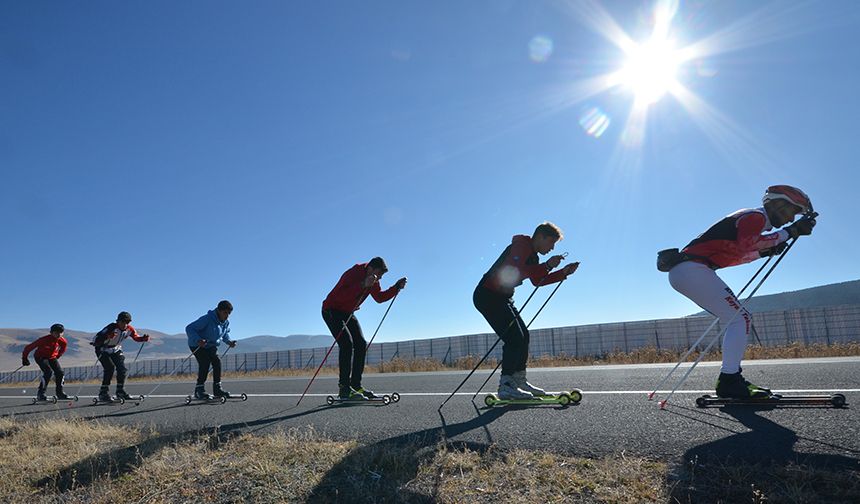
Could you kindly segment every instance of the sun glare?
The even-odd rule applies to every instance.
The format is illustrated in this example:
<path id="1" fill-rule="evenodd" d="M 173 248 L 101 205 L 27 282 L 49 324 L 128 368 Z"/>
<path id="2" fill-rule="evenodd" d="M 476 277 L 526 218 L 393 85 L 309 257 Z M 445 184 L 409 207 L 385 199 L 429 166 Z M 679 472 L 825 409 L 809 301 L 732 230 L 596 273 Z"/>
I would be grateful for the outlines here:
<path id="1" fill-rule="evenodd" d="M 654 103 L 658 101 L 677 84 L 676 76 L 678 68 L 682 61 L 679 52 L 675 48 L 672 42 L 668 40 L 653 39 L 640 45 L 632 47 L 627 55 L 627 60 L 616 76 L 617 84 L 627 87 L 633 92 L 637 100 L 646 105 Z"/>

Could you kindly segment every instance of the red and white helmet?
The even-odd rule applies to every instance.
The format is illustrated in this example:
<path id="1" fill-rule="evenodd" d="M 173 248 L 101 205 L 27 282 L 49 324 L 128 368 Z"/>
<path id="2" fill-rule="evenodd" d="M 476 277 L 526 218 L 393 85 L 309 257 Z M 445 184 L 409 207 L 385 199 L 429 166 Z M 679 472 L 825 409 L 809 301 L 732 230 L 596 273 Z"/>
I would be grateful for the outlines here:
<path id="1" fill-rule="evenodd" d="M 763 197 L 763 205 L 770 201 L 781 199 L 786 200 L 792 204 L 797 206 L 802 209 L 800 213 L 806 213 L 812 210 L 812 206 L 810 198 L 801 190 L 795 187 L 787 185 L 775 185 L 767 188 L 765 195 Z"/>

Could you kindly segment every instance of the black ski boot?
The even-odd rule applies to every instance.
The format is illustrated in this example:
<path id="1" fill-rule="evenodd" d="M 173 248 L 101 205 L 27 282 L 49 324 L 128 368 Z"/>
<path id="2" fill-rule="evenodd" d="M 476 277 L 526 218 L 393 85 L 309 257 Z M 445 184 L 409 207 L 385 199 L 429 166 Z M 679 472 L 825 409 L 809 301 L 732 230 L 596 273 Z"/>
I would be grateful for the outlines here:
<path id="1" fill-rule="evenodd" d="M 47 397 L 45 394 L 44 390 L 39 389 L 37 392 L 36 400 L 39 401 L 47 401 Z"/>
<path id="2" fill-rule="evenodd" d="M 115 400 L 109 393 L 108 386 L 101 386 L 99 390 L 98 397 L 98 401 L 103 402 L 111 402 Z"/>
<path id="3" fill-rule="evenodd" d="M 213 384 L 213 391 L 214 397 L 218 398 L 223 397 L 229 399 L 233 396 L 227 391 L 222 389 L 220 381 Z"/>
<path id="4" fill-rule="evenodd" d="M 200 400 L 212 400 L 213 396 L 210 395 L 205 392 L 204 385 L 197 385 L 195 388 L 193 398 Z"/>
<path id="5" fill-rule="evenodd" d="M 56 394 L 56 398 L 59 400 L 71 400 L 72 398 L 73 397 L 66 395 L 62 389 L 57 389 Z"/>
<path id="6" fill-rule="evenodd" d="M 125 400 L 131 400 L 134 398 L 131 396 L 126 392 L 125 392 L 123 387 L 121 386 L 117 386 L 116 393 L 116 397 Z"/>
<path id="7" fill-rule="evenodd" d="M 360 386 L 356 387 L 353 387 L 354 392 L 360 394 L 366 398 L 369 399 L 374 399 L 379 397 L 372 391 L 364 388 Z"/>
<path id="8" fill-rule="evenodd" d="M 725 398 L 745 399 L 756 398 L 763 398 L 771 395 L 770 390 L 759 387 L 744 379 L 740 372 L 731 374 L 725 373 L 720 373 L 716 385 L 716 393 L 718 397 Z"/>

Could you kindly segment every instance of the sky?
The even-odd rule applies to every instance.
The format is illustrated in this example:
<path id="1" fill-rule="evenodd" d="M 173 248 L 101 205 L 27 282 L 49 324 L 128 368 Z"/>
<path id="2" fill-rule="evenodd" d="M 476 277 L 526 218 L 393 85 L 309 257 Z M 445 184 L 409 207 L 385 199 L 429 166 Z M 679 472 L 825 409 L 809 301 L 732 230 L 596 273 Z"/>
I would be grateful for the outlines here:
<path id="1" fill-rule="evenodd" d="M 769 184 L 791 184 L 806 190 L 820 216 L 812 237 L 802 238 L 758 293 L 768 294 L 860 278 L 855 217 L 860 106 L 860 4 L 852 0 L 671 2 L 387 1 L 367 2 L 193 1 L 179 2 L 1 2 L 0 11 L 0 327 L 41 328 L 58 321 L 75 330 L 97 331 L 123 310 L 132 312 L 135 325 L 175 334 L 222 299 L 233 301 L 232 335 L 326 334 L 320 303 L 346 269 L 379 254 L 389 263 L 383 287 L 406 275 L 409 286 L 397 297 L 376 342 L 490 332 L 470 300 L 477 281 L 516 234 L 529 234 L 544 219 L 558 224 L 566 236 L 555 248 L 582 265 L 559 289 L 532 327 L 547 327 L 677 317 L 700 311 L 655 269 L 656 251 L 684 245 L 722 217 L 738 209 L 758 206 Z M 761 263 L 720 270 L 720 277 L 739 290 Z M 367 301 L 357 316 L 370 335 L 387 306 Z M 543 287 L 522 314 L 528 320 L 552 290 Z M 515 295 L 520 305 L 533 289 L 526 283 Z M 643 61 L 639 47 L 662 48 Z"/>

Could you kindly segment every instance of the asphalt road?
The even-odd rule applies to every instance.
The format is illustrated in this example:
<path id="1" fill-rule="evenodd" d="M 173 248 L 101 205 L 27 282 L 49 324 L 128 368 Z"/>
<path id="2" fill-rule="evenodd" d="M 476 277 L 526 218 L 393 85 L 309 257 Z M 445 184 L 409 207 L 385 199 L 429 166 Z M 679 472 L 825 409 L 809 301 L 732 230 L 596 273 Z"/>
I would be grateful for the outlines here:
<path id="1" fill-rule="evenodd" d="M 30 399 L 35 389 L 0 387 L 0 415 L 29 420 L 56 417 L 79 417 L 113 423 L 153 426 L 161 433 L 174 434 L 218 427 L 222 431 L 253 432 L 309 426 L 335 439 L 357 439 L 366 446 L 416 440 L 429 444 L 445 438 L 478 446 L 496 444 L 504 448 L 522 447 L 585 456 L 625 453 L 665 459 L 724 457 L 752 460 L 802 461 L 832 465 L 860 466 L 860 357 L 744 362 L 744 375 L 752 382 L 785 393 L 844 393 L 848 403 L 846 408 L 741 406 L 699 409 L 693 400 L 703 393 L 713 393 L 712 386 L 718 372 L 717 362 L 698 366 L 664 411 L 656 403 L 645 396 L 673 366 L 663 364 L 530 369 L 529 380 L 550 390 L 582 389 L 584 397 L 580 404 L 564 408 L 554 406 L 485 408 L 480 395 L 473 404 L 470 397 L 487 375 L 487 371 L 478 372 L 439 413 L 438 406 L 467 373 L 461 372 L 382 374 L 365 375 L 364 385 L 378 393 L 400 392 L 402 401 L 387 406 L 377 403 L 326 405 L 325 396 L 336 391 L 336 377 L 318 377 L 306 398 L 296 407 L 297 398 L 307 384 L 307 378 L 229 380 L 224 386 L 233 393 L 246 392 L 249 401 L 185 406 L 184 397 L 194 389 L 190 382 L 167 382 L 140 404 L 92 406 L 91 399 L 98 387 L 67 384 L 68 393 L 79 393 L 80 402 L 32 405 Z M 127 387 L 130 394 L 148 394 L 156 383 L 137 383 Z"/>

